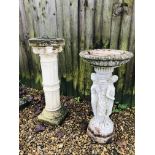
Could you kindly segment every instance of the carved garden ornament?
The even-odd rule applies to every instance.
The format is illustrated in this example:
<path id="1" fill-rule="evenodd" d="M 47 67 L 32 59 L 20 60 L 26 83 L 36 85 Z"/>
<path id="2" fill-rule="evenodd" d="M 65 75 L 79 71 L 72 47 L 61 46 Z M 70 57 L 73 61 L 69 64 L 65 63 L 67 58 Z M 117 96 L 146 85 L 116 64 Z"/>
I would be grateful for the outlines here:
<path id="1" fill-rule="evenodd" d="M 91 104 L 94 116 L 90 121 L 87 130 L 87 134 L 96 141 L 100 143 L 105 143 L 113 137 L 114 133 L 114 124 L 110 118 L 109 116 L 111 115 L 114 102 L 115 98 L 115 90 L 114 83 L 118 80 L 118 76 L 116 75 L 111 75 L 114 70 L 114 68 L 118 67 L 123 64 L 127 63 L 133 56 L 132 52 L 118 50 L 102 49 L 98 49 L 96 50 L 89 50 L 80 52 L 80 56 L 85 60 L 88 61 L 92 66 L 93 64 L 96 73 L 92 73 L 91 75 L 91 79 L 93 83 L 91 87 Z"/>

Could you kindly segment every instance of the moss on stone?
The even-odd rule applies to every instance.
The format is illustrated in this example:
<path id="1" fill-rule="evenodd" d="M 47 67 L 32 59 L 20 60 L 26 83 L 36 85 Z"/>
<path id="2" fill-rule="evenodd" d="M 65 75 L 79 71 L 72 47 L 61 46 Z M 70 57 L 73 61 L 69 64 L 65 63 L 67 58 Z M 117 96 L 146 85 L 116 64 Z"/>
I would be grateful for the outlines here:
<path id="1" fill-rule="evenodd" d="M 38 119 L 39 121 L 47 123 L 51 125 L 60 125 L 64 120 L 68 112 L 68 111 L 65 107 L 61 107 L 59 110 L 51 112 L 52 111 L 47 111 L 44 109 L 40 115 L 39 114 Z"/>

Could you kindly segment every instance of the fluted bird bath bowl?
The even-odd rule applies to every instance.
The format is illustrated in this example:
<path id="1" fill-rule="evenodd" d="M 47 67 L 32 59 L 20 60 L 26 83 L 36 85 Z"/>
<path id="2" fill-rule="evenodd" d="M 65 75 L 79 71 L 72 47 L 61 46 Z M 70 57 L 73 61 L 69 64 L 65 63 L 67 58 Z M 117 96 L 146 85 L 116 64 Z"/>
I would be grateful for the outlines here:
<path id="1" fill-rule="evenodd" d="M 118 67 L 123 64 L 127 63 L 133 56 L 131 52 L 119 50 L 109 49 L 97 49 L 93 50 L 88 50 L 80 52 L 80 56 L 85 60 L 87 61 L 93 66 L 96 73 L 92 73 L 91 75 L 91 79 L 93 83 L 91 87 L 91 104 L 94 116 L 93 117 L 90 121 L 88 126 L 87 129 L 87 134 L 93 139 L 97 142 L 101 143 L 105 143 L 111 139 L 113 137 L 114 133 L 114 124 L 110 118 L 109 116 L 111 115 L 112 111 L 113 104 L 115 99 L 115 90 L 114 83 L 118 80 L 118 76 L 116 75 L 112 75 L 114 68 Z"/>

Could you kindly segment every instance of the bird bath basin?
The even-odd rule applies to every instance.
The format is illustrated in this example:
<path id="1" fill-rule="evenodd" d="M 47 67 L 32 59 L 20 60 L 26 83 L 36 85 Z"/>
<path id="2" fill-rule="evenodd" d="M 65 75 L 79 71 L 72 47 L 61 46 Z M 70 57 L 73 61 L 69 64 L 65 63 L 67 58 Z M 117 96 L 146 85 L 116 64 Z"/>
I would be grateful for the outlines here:
<path id="1" fill-rule="evenodd" d="M 111 115 L 112 111 L 113 104 L 115 99 L 115 90 L 114 83 L 118 80 L 118 76 L 116 75 L 112 75 L 114 68 L 118 67 L 123 64 L 127 63 L 133 56 L 134 55 L 130 52 L 121 50 L 107 49 L 94 49 L 96 50 L 91 50 L 81 51 L 80 53 L 80 57 L 87 61 L 93 66 L 96 73 L 92 73 L 91 75 L 91 79 L 93 83 L 91 87 L 91 104 L 94 116 L 93 117 L 90 121 L 88 126 L 87 129 L 87 133 L 91 138 L 100 143 L 105 143 L 111 139 L 113 137 L 114 133 L 114 124 L 110 118 L 109 116 Z"/>
<path id="2" fill-rule="evenodd" d="M 98 49 L 96 50 L 92 50 L 88 51 L 90 50 L 80 52 L 80 56 L 86 60 L 92 65 L 95 67 L 114 67 L 114 68 L 119 66 L 128 62 L 133 55 L 131 52 L 124 51 L 120 50 L 102 49 Z"/>

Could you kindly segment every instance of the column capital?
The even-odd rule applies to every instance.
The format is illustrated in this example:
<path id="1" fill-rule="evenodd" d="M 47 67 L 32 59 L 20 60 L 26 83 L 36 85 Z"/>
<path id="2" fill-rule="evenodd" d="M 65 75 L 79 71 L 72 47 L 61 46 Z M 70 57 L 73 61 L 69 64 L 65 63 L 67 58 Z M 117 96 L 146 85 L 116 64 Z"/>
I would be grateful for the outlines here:
<path id="1" fill-rule="evenodd" d="M 33 53 L 38 54 L 44 54 L 42 55 L 46 54 L 45 55 L 47 54 L 48 55 L 53 53 L 58 54 L 56 53 L 62 52 L 63 48 L 65 44 L 65 43 L 64 39 L 60 38 L 51 38 L 45 37 L 47 38 L 42 37 L 40 38 L 33 38 L 29 39 L 29 44 L 32 48 L 33 49 Z"/>

